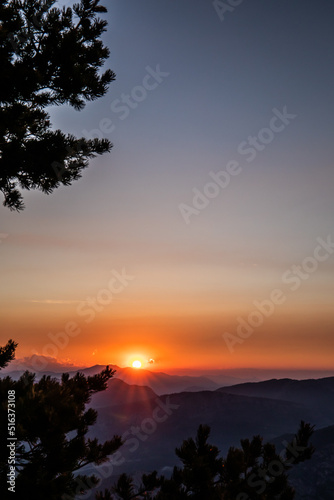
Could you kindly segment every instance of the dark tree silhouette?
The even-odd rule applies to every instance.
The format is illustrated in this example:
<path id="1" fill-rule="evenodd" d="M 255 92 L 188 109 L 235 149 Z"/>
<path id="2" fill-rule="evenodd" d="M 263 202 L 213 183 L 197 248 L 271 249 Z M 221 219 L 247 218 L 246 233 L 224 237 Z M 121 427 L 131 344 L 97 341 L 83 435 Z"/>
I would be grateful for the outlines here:
<path id="1" fill-rule="evenodd" d="M 35 375 L 26 371 L 17 382 L 8 377 L 0 379 L 0 435 L 6 441 L 10 427 L 8 429 L 8 394 L 15 395 L 10 398 L 15 401 L 15 431 L 11 432 L 11 436 L 16 438 L 16 469 L 15 494 L 8 490 L 8 465 L 9 447 L 0 445 L 0 484 L 1 498 L 15 498 L 19 500 L 33 499 L 38 500 L 69 500 L 80 494 L 90 490 L 97 482 L 97 478 L 92 475 L 80 475 L 78 471 L 88 464 L 102 464 L 123 444 L 119 435 L 101 444 L 95 439 L 86 438 L 89 427 L 95 423 L 98 414 L 93 408 L 85 409 L 93 394 L 106 389 L 108 380 L 116 373 L 108 367 L 99 374 L 86 377 L 79 372 L 71 379 L 68 374 L 63 374 L 60 382 L 45 375 L 39 382 L 35 382 Z"/>
<path id="2" fill-rule="evenodd" d="M 77 138 L 60 130 L 51 130 L 50 118 L 45 108 L 52 105 L 68 104 L 79 110 L 83 108 L 86 101 L 91 101 L 104 95 L 115 75 L 110 69 L 99 75 L 99 70 L 109 55 L 109 50 L 99 38 L 106 29 L 107 22 L 98 18 L 97 14 L 106 12 L 106 8 L 98 4 L 101 0 L 82 0 L 72 8 L 68 7 L 59 8 L 53 7 L 57 0 L 0 0 L 0 53 L 1 75 L 0 104 L 0 189 L 4 195 L 4 205 L 12 209 L 20 210 L 24 208 L 22 195 L 20 189 L 39 189 L 48 194 L 61 185 L 67 185 L 81 177 L 81 171 L 88 165 L 89 159 L 109 151 L 113 145 L 107 140 Z"/>
<path id="3" fill-rule="evenodd" d="M 4 347 L 0 347 L 0 369 L 6 367 L 10 361 L 12 361 L 15 357 L 15 350 L 18 344 L 11 339 L 10 339 Z"/>
<path id="4" fill-rule="evenodd" d="M 158 477 L 155 472 L 148 476 L 143 476 L 142 485 L 136 492 L 131 477 L 123 473 L 111 491 L 106 490 L 96 496 L 96 500 L 113 500 L 117 499 L 128 500 L 136 499 L 175 500 L 186 500 L 190 498 L 198 500 L 293 500 L 295 493 L 288 480 L 288 472 L 293 465 L 308 459 L 313 455 L 314 447 L 308 444 L 314 428 L 302 421 L 299 429 L 291 443 L 287 443 L 285 452 L 283 456 L 278 454 L 274 445 L 268 443 L 264 444 L 261 436 L 254 436 L 252 440 L 246 439 L 241 440 L 241 448 L 230 447 L 226 459 L 220 458 L 218 448 L 207 442 L 211 428 L 204 425 L 199 426 L 196 439 L 187 438 L 176 452 L 184 467 L 174 467 L 171 478 Z"/>

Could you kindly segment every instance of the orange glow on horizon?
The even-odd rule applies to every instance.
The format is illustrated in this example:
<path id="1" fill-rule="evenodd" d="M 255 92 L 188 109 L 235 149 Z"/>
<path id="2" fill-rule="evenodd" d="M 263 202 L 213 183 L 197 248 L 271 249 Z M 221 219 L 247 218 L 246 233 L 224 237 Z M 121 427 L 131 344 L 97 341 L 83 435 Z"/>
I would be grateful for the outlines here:
<path id="1" fill-rule="evenodd" d="M 293 307 L 282 307 L 269 318 L 265 318 L 261 326 L 253 328 L 249 337 L 235 343 L 231 353 L 223 337 L 223 332 L 228 332 L 232 335 L 238 335 L 238 320 L 234 312 L 221 316 L 217 314 L 210 316 L 197 313 L 191 317 L 187 314 L 181 315 L 131 316 L 117 317 L 98 315 L 93 323 L 85 325 L 79 317 L 57 315 L 50 326 L 50 318 L 40 315 L 38 325 L 36 316 L 24 315 L 22 320 L 12 309 L 2 323 L 8 335 L 19 343 L 16 358 L 30 357 L 34 354 L 50 357 L 62 363 L 70 363 L 76 366 L 111 365 L 122 367 L 132 367 L 135 360 L 141 362 L 141 371 L 165 372 L 189 369 L 193 370 L 236 369 L 243 368 L 272 369 L 333 370 L 333 322 L 325 303 L 319 314 L 315 309 L 310 308 L 303 317 L 294 313 Z M 74 336 L 66 336 L 66 325 L 75 322 L 78 334 Z M 239 316 L 246 320 L 249 313 L 240 309 Z"/>

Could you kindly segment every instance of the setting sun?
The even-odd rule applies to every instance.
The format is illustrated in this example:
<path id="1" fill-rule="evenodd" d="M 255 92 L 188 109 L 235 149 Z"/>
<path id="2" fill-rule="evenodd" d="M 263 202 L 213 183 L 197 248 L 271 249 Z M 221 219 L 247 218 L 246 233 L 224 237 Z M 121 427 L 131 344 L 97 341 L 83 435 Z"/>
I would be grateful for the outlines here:
<path id="1" fill-rule="evenodd" d="M 134 362 L 133 360 L 132 367 L 135 368 L 141 368 L 142 364 L 139 360 L 135 360 Z"/>

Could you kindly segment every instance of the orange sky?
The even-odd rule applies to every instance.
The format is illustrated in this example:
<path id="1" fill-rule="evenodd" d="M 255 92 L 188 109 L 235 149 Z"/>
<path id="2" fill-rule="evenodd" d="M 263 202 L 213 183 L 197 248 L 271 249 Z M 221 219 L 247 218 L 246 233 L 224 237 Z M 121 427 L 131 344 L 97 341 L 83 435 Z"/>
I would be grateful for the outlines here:
<path id="1" fill-rule="evenodd" d="M 203 304 L 198 297 L 191 310 L 188 294 L 163 302 L 159 296 L 155 300 L 151 296 L 151 304 L 142 300 L 137 304 L 130 289 L 131 285 L 120 294 L 118 300 L 105 306 L 93 316 L 93 308 L 86 308 L 92 315 L 79 316 L 77 312 L 80 303 L 36 302 L 25 300 L 8 303 L 3 318 L 3 329 L 8 337 L 13 337 L 19 342 L 18 357 L 24 357 L 35 353 L 71 361 L 74 365 L 113 364 L 128 366 L 135 359 L 139 359 L 148 369 L 165 370 L 179 368 L 199 368 L 203 369 L 239 367 L 333 369 L 333 321 L 331 304 L 324 302 L 305 308 L 307 297 L 313 287 L 310 281 L 302 299 L 286 294 L 286 303 L 277 306 L 270 317 L 263 317 L 263 325 L 248 327 L 246 339 L 238 336 L 238 324 L 248 322 L 249 315 L 257 309 L 252 305 L 230 302 Z M 223 335 L 227 332 L 234 336 L 228 346 Z M 154 364 L 146 362 L 154 359 Z"/>
<path id="2" fill-rule="evenodd" d="M 333 369 L 334 321 L 332 305 L 334 253 L 330 246 L 331 236 L 318 237 L 306 244 L 296 246 L 285 253 L 276 252 L 276 259 L 258 258 L 254 249 L 242 258 L 234 253 L 234 244 L 225 244 L 224 257 L 220 260 L 215 248 L 207 247 L 206 255 L 195 250 L 187 259 L 182 254 L 168 259 L 163 249 L 155 257 L 125 253 L 108 255 L 112 242 L 100 247 L 81 246 L 74 237 L 58 239 L 47 225 L 27 237 L 20 229 L 26 214 L 16 216 L 17 232 L 10 234 L 0 248 L 7 265 L 2 267 L 2 345 L 11 337 L 20 343 L 16 356 L 23 357 L 38 354 L 69 361 L 76 365 L 111 364 L 127 366 L 137 357 L 148 368 L 158 370 L 189 368 L 209 369 L 242 367 L 279 368 Z"/>

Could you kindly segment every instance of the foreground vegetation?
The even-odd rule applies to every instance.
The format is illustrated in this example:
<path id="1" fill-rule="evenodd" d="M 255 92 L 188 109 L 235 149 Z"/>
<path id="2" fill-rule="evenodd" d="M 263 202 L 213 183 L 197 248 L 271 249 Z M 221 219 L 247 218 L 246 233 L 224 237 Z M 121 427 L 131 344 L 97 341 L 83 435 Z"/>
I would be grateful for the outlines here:
<path id="1" fill-rule="evenodd" d="M 94 393 L 105 390 L 109 379 L 115 374 L 107 367 L 99 375 L 85 377 L 81 372 L 70 378 L 68 374 L 63 374 L 60 382 L 45 375 L 36 383 L 34 374 L 26 372 L 16 382 L 8 376 L 0 379 L 0 393 L 1 401 L 0 416 L 1 436 L 15 438 L 15 481 L 10 475 L 9 448 L 1 445 L 0 456 L 0 486 L 5 498 L 11 498 L 15 490 L 15 499 L 54 500 L 70 500 L 87 494 L 98 482 L 94 475 L 80 474 L 80 469 L 89 464 L 99 465 L 108 460 L 122 445 L 121 436 L 115 436 L 103 443 L 86 437 L 88 430 L 96 421 L 97 413 L 93 408 L 85 409 Z M 175 452 L 182 464 L 181 468 L 176 465 L 170 478 L 158 476 L 156 471 L 142 476 L 142 486 L 135 488 L 133 479 L 125 474 L 121 474 L 116 484 L 103 492 L 97 493 L 96 500 L 133 499 L 181 500 L 190 498 L 201 500 L 293 500 L 295 493 L 289 482 L 288 473 L 292 466 L 308 459 L 313 455 L 314 449 L 309 443 L 314 427 L 301 421 L 300 427 L 292 442 L 287 444 L 284 456 L 278 454 L 274 445 L 267 443 L 258 435 L 250 439 L 242 439 L 240 448 L 230 447 L 226 458 L 220 457 L 218 448 L 208 442 L 210 429 L 207 425 L 200 425 L 195 439 L 187 438 Z M 0 368 L 5 367 L 14 357 L 17 344 L 11 340 L 0 351 Z M 15 425 L 13 424 L 10 409 L 15 408 Z M 10 429 L 15 429 L 14 434 L 8 434 Z M 11 490 L 11 478 L 14 485 Z"/>

